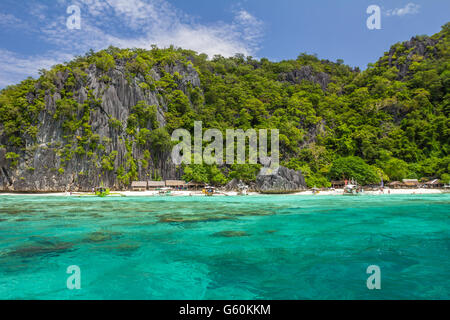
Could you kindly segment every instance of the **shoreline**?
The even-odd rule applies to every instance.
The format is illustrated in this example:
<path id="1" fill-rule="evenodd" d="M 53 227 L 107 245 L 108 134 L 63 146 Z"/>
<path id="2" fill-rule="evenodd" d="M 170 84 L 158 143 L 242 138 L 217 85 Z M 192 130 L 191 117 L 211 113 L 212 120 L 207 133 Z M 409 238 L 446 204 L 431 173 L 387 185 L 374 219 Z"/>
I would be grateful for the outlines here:
<path id="1" fill-rule="evenodd" d="M 415 189 L 384 189 L 384 192 L 379 191 L 365 191 L 362 195 L 413 195 L 436 194 L 441 194 L 448 193 L 448 190 L 444 189 L 433 189 L 417 188 Z M 88 192 L 72 192 L 72 195 L 68 192 L 62 192 L 46 193 L 42 192 L 31 193 L 9 192 L 0 192 L 0 196 L 44 196 L 67 197 L 89 196 L 96 197 L 96 196 Z M 107 197 L 159 197 L 158 191 L 111 191 L 113 194 Z M 249 192 L 247 196 L 262 196 L 266 195 L 289 196 L 311 196 L 315 194 L 310 190 L 300 192 L 287 194 L 266 194 L 255 192 Z M 201 191 L 173 191 L 169 197 L 205 196 Z M 333 191 L 331 190 L 321 191 L 314 196 L 336 196 L 343 195 L 343 189 L 337 189 Z M 220 196 L 238 196 L 238 192 L 231 191 L 227 192 L 220 192 L 214 195 L 215 197 Z M 160 196 L 164 198 L 168 196 Z"/>

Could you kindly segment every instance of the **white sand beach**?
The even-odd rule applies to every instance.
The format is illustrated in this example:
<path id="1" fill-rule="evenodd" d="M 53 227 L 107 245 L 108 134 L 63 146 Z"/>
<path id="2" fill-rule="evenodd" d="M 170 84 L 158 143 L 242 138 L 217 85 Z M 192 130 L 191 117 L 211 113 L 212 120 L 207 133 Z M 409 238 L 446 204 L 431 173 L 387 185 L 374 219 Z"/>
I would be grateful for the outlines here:
<path id="1" fill-rule="evenodd" d="M 423 188 L 409 189 L 393 189 L 385 188 L 383 192 L 379 191 L 368 191 L 364 190 L 364 195 L 409 195 L 438 194 L 448 192 L 448 190 L 442 189 L 427 189 Z M 0 196 L 55 196 L 64 197 L 91 196 L 95 196 L 91 193 L 79 192 L 66 192 L 62 193 L 0 193 Z M 123 196 L 130 197 L 156 197 L 160 196 L 158 191 L 111 191 L 112 195 L 110 197 L 118 196 L 117 197 Z M 185 197 L 190 196 L 206 196 L 200 191 L 172 191 L 171 196 Z M 333 190 L 327 190 L 321 191 L 314 196 L 338 196 L 343 194 L 344 189 L 337 189 Z M 219 191 L 213 196 L 237 196 L 239 193 L 232 191 Z M 283 194 L 286 196 L 310 196 L 314 194 L 311 190 L 289 194 Z M 256 192 L 249 192 L 247 196 L 251 196 L 264 195 Z"/>
<path id="2" fill-rule="evenodd" d="M 423 188 L 409 189 L 393 189 L 385 188 L 383 192 L 379 191 L 380 190 L 374 191 L 366 191 L 365 189 L 363 194 L 368 195 L 385 195 L 412 194 L 410 195 L 417 194 L 417 195 L 424 194 L 438 194 L 446 192 L 444 189 L 427 189 Z M 342 195 L 344 191 L 343 189 L 337 189 L 333 190 L 329 190 L 321 191 L 315 196 L 326 195 Z M 313 191 L 305 191 L 303 192 L 296 193 L 293 195 L 313 195 Z"/>

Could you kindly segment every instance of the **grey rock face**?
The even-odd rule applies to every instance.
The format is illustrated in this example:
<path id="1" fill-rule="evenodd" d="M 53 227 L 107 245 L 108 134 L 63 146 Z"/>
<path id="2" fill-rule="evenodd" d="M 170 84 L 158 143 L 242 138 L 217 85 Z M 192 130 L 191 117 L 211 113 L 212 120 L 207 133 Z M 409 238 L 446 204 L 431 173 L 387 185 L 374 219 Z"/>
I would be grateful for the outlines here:
<path id="1" fill-rule="evenodd" d="M 264 174 L 261 171 L 257 178 L 255 188 L 259 192 L 269 194 L 277 194 L 292 193 L 301 191 L 306 189 L 306 185 L 305 180 L 303 174 L 299 171 L 292 170 L 281 166 L 269 174 Z"/>
<path id="2" fill-rule="evenodd" d="M 280 80 L 289 82 L 295 84 L 300 84 L 304 80 L 306 80 L 320 85 L 324 91 L 327 87 L 331 80 L 329 74 L 322 72 L 318 72 L 320 73 L 315 72 L 311 66 L 304 66 L 299 69 L 291 72 L 285 73 L 280 75 Z"/>
<path id="3" fill-rule="evenodd" d="M 238 187 L 238 186 L 241 181 L 235 178 L 231 180 L 224 188 L 227 191 L 237 191 Z"/>
<path id="4" fill-rule="evenodd" d="M 404 63 L 399 63 L 396 61 L 394 61 L 394 56 L 396 53 L 395 47 L 392 47 L 388 53 L 389 65 L 391 67 L 395 66 L 399 70 L 398 75 L 398 80 L 403 80 L 408 74 L 410 65 L 413 61 L 413 55 L 423 56 L 427 58 L 438 51 L 435 46 L 439 41 L 439 39 L 434 39 L 427 37 L 423 38 L 419 37 L 414 37 L 410 40 L 403 43 L 406 52 L 410 52 L 406 55 L 406 59 Z M 433 49 L 429 52 L 428 48 Z"/>
<path id="5" fill-rule="evenodd" d="M 249 189 L 248 188 L 248 186 L 241 180 L 234 178 L 226 185 L 224 189 L 227 191 L 239 191 L 245 188 Z"/>
<path id="6" fill-rule="evenodd" d="M 133 107 L 143 100 L 146 104 L 157 106 L 157 117 L 160 127 L 164 127 L 166 123 L 164 114 L 167 109 L 167 101 L 156 91 L 141 88 L 139 84 L 145 80 L 140 78 L 126 79 L 125 64 L 118 61 L 116 66 L 105 74 L 93 64 L 86 70 L 87 76 L 85 83 L 77 82 L 73 97 L 81 105 L 88 99 L 88 89 L 94 97 L 101 100 L 101 105 L 91 109 L 88 123 L 93 134 L 98 135 L 105 150 L 96 152 L 94 156 L 74 154 L 63 166 L 61 152 L 63 146 L 72 143 L 65 138 L 67 134 L 63 129 L 63 120 L 55 120 L 56 101 L 62 98 L 57 90 L 53 95 L 49 91 L 45 97 L 45 109 L 39 114 L 39 125 L 36 140 L 24 137 L 27 148 L 7 151 L 13 151 L 20 156 L 17 166 L 12 166 L 10 160 L 5 159 L 5 152 L 0 149 L 0 191 L 37 192 L 89 191 L 103 183 L 106 188 L 117 189 L 127 187 L 119 183 L 116 172 L 118 168 L 127 166 L 127 150 L 124 138 L 125 133 L 110 124 L 110 119 L 115 118 L 125 129 Z M 148 149 L 133 143 L 131 153 L 137 164 L 138 180 L 150 180 L 155 172 L 164 179 L 180 179 L 183 172 L 171 162 L 170 151 L 153 155 L 148 168 L 144 168 L 139 160 L 143 158 L 144 151 Z M 177 72 L 182 76 L 177 87 L 189 97 L 188 88 L 189 84 L 195 87 L 200 85 L 199 75 L 191 65 L 175 64 L 164 68 L 171 74 Z M 105 172 L 102 168 L 102 155 L 108 156 L 114 151 L 118 152 L 113 164 L 114 170 Z M 54 83 L 59 91 L 63 86 L 69 74 L 60 72 L 56 77 Z M 163 76 L 157 67 L 151 70 L 153 80 L 157 81 Z M 83 136 L 81 128 L 73 136 Z M 0 143 L 4 140 L 0 126 Z M 82 110 L 78 110 L 78 120 L 82 115 Z M 29 94 L 28 99 L 33 100 L 33 96 Z M 105 81 L 105 75 L 109 77 L 109 81 Z M 151 129 L 150 123 L 147 129 Z"/>

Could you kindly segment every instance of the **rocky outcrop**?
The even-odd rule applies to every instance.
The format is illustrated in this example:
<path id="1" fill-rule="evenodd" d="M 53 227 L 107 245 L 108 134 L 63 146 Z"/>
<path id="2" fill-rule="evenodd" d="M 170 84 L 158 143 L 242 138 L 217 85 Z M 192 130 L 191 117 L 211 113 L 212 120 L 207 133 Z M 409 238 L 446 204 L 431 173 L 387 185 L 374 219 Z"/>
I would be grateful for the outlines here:
<path id="1" fill-rule="evenodd" d="M 280 76 L 280 80 L 289 82 L 295 84 L 300 84 L 304 80 L 312 82 L 320 85 L 324 91 L 327 89 L 328 85 L 331 81 L 330 75 L 324 72 L 315 72 L 312 66 L 304 66 L 299 69 L 290 72 L 282 73 Z"/>
<path id="2" fill-rule="evenodd" d="M 243 183 L 242 182 L 242 181 L 235 178 L 234 177 L 224 188 L 224 190 L 229 191 L 237 191 L 238 189 L 239 184 Z"/>
<path id="3" fill-rule="evenodd" d="M 390 51 L 387 54 L 387 58 L 389 67 L 393 67 L 395 66 L 398 70 L 398 80 L 402 80 L 408 75 L 410 66 L 414 61 L 414 56 L 418 56 L 426 58 L 430 58 L 432 56 L 437 53 L 436 45 L 441 39 L 435 39 L 425 36 L 417 36 L 412 38 L 408 41 L 401 43 L 404 49 L 402 52 L 398 52 L 396 46 L 391 47 Z M 404 57 L 404 59 L 399 59 L 400 57 Z"/>
<path id="4" fill-rule="evenodd" d="M 255 187 L 256 191 L 263 193 L 270 194 L 281 194 L 298 192 L 306 189 L 306 185 L 304 177 L 301 171 L 292 170 L 281 166 L 271 172 L 263 168 L 257 178 Z"/>
<path id="5" fill-rule="evenodd" d="M 64 147 L 72 146 L 71 152 L 76 148 L 76 140 L 83 137 L 82 127 L 73 133 L 75 143 L 67 138 L 67 133 L 64 129 L 64 119 L 57 119 L 54 114 L 63 89 L 69 77 L 67 72 L 58 72 L 53 80 L 56 91 L 47 90 L 44 99 L 45 107 L 38 116 L 38 131 L 35 139 L 24 137 L 26 147 L 7 149 L 19 155 L 17 163 L 13 164 L 11 160 L 6 159 L 4 150 L 0 150 L 0 191 L 41 192 L 88 191 L 101 184 L 112 189 L 127 187 L 119 181 L 117 171 L 121 167 L 128 167 L 130 158 L 135 160 L 138 180 L 151 180 L 154 172 L 163 179 L 179 179 L 183 173 L 170 160 L 170 151 L 153 154 L 148 165 L 142 165 L 143 153 L 151 148 L 138 145 L 135 141 L 127 147 L 125 130 L 133 108 L 140 102 L 157 107 L 156 117 L 160 127 L 164 127 L 166 123 L 165 116 L 168 102 L 160 92 L 141 85 L 146 80 L 138 74 L 132 79 L 126 74 L 126 63 L 117 59 L 115 67 L 104 73 L 93 64 L 83 71 L 86 73 L 83 80 L 76 78 L 73 90 L 73 98 L 80 106 L 93 96 L 99 103 L 90 110 L 88 125 L 93 136 L 98 138 L 97 144 L 103 149 L 97 149 L 92 153 L 72 152 L 70 158 L 63 160 Z M 154 81 L 158 81 L 163 77 L 163 73 L 177 74 L 176 89 L 182 91 L 189 97 L 188 87 L 200 86 L 199 75 L 192 65 L 179 63 L 153 68 L 150 73 Z M 113 169 L 105 171 L 102 167 L 102 157 L 111 155 L 114 151 L 118 153 L 112 160 Z M 6 137 L 2 135 L 2 130 L 0 126 L 0 146 L 7 143 Z M 31 92 L 27 97 L 30 104 L 36 98 Z M 81 119 L 84 111 L 79 107 L 77 118 Z M 39 81 L 36 86 L 36 92 L 40 89 Z M 112 118 L 116 122 L 116 126 L 111 125 Z M 119 122 L 121 129 L 116 129 Z M 151 123 L 147 129 L 152 130 Z"/>
<path id="6" fill-rule="evenodd" d="M 224 190 L 229 191 L 241 191 L 244 189 L 248 189 L 249 187 L 241 180 L 234 178 L 224 187 Z"/>

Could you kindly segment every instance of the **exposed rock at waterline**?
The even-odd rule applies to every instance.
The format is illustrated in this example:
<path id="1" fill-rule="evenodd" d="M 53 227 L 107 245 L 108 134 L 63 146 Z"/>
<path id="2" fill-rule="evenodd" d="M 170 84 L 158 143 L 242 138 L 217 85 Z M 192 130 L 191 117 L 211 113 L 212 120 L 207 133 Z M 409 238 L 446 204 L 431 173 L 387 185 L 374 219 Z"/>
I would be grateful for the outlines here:
<path id="1" fill-rule="evenodd" d="M 236 179 L 234 178 L 225 186 L 225 190 L 228 191 L 239 191 L 245 188 L 249 189 L 248 188 L 248 186 L 241 180 Z"/>
<path id="2" fill-rule="evenodd" d="M 281 166 L 271 172 L 267 168 L 263 168 L 257 178 L 255 187 L 258 192 L 269 194 L 277 194 L 292 193 L 302 191 L 307 188 L 303 174 L 299 171 L 292 170 Z"/>

